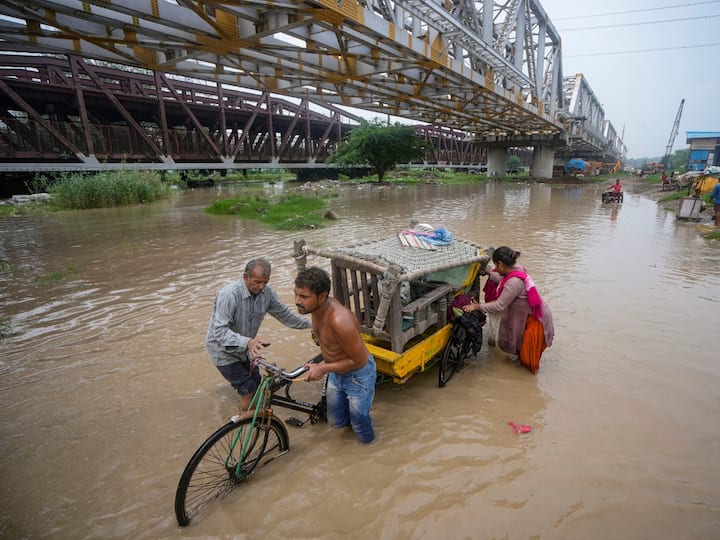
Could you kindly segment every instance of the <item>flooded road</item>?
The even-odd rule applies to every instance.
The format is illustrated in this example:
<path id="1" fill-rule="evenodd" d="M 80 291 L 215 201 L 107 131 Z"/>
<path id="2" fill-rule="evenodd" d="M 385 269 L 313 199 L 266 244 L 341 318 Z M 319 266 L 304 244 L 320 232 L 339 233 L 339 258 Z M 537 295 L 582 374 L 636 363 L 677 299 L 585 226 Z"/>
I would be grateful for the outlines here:
<path id="1" fill-rule="evenodd" d="M 178 193 L 168 202 L 148 207 L 73 212 L 34 218 L 0 218 L 0 324 L 6 336 L 0 343 L 0 538 L 109 539 L 242 538 L 253 539 L 322 538 L 432 539 L 437 538 L 720 538 L 720 365 L 717 339 L 720 320 L 720 244 L 703 240 L 693 228 L 640 195 L 626 194 L 623 205 L 601 205 L 599 187 L 487 183 L 469 186 L 360 187 L 341 189 L 329 205 L 340 218 L 326 229 L 294 233 L 272 231 L 258 224 L 204 214 L 202 210 L 213 198 L 233 195 L 233 189 Z M 445 226 L 457 236 L 484 245 L 515 247 L 553 311 L 557 333 L 536 377 L 487 345 L 445 389 L 437 388 L 437 368 L 412 378 L 405 386 L 378 386 L 373 411 L 377 442 L 361 447 L 350 433 L 319 425 L 290 430 L 291 450 L 183 530 L 175 526 L 173 495 L 183 467 L 200 442 L 233 413 L 238 398 L 209 361 L 202 343 L 216 290 L 239 277 L 247 259 L 266 256 L 274 263 L 271 283 L 284 301 L 292 304 L 293 240 L 304 238 L 311 244 L 334 246 L 387 236 L 415 220 Z M 288 330 L 269 317 L 262 333 L 272 341 L 268 359 L 293 368 L 315 352 L 307 332 Z M 530 434 L 515 435 L 508 421 L 532 425 Z M 305 384 L 298 395 L 314 400 L 319 388 Z"/>

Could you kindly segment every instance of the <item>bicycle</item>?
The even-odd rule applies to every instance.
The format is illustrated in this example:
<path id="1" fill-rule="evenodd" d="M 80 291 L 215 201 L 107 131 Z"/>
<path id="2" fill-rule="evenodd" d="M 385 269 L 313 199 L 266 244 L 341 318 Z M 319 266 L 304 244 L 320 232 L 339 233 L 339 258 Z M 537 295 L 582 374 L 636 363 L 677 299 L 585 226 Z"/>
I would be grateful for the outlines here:
<path id="1" fill-rule="evenodd" d="M 179 526 L 186 526 L 212 501 L 226 495 L 250 477 L 258 466 L 264 465 L 289 451 L 289 435 L 286 427 L 273 413 L 272 404 L 309 415 L 305 422 L 293 417 L 286 420 L 289 424 L 299 427 L 310 421 L 312 424 L 326 420 L 325 381 L 320 401 L 314 404 L 295 399 L 290 394 L 291 383 L 309 370 L 304 364 L 289 372 L 261 358 L 255 358 L 252 365 L 265 370 L 265 372 L 248 408 L 249 416 L 236 415 L 206 439 L 194 453 L 182 473 L 175 495 L 175 514 Z M 319 362 L 323 359 L 319 354 L 310 361 Z M 277 392 L 285 387 L 284 395 Z"/>
<path id="2" fill-rule="evenodd" d="M 440 361 L 438 376 L 438 387 L 444 387 L 456 373 L 463 369 L 469 356 L 477 354 L 481 348 L 483 332 L 482 328 L 487 318 L 485 314 L 479 311 L 475 311 L 456 318 L 453 324 L 453 329 Z"/>

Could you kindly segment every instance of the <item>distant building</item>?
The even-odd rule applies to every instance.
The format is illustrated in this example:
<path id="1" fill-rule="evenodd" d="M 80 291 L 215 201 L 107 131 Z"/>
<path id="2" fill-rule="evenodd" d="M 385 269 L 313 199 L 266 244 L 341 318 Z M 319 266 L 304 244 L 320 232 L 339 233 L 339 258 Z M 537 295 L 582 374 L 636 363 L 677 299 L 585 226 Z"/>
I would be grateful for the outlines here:
<path id="1" fill-rule="evenodd" d="M 690 144 L 687 171 L 702 171 L 707 167 L 720 165 L 720 132 L 686 131 L 686 143 Z"/>

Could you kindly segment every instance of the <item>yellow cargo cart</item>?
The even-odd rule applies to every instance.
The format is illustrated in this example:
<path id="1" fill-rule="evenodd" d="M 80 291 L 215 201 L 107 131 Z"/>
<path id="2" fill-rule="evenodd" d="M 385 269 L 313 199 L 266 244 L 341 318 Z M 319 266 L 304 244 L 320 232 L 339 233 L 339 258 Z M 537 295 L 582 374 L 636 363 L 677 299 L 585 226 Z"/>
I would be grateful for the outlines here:
<path id="1" fill-rule="evenodd" d="M 330 248 L 311 247 L 303 240 L 295 241 L 294 254 L 298 270 L 305 269 L 308 255 L 323 257 L 330 261 L 334 296 L 356 315 L 364 341 L 376 360 L 379 381 L 390 380 L 401 385 L 415 374 L 424 371 L 440 360 L 439 383 L 441 387 L 461 368 L 471 348 L 461 340 L 453 339 L 455 332 L 459 332 L 448 319 L 448 309 L 456 295 L 478 292 L 479 276 L 491 257 L 492 249 L 456 238 L 448 245 L 425 249 L 406 245 L 398 235 L 388 237 L 349 246 Z"/>

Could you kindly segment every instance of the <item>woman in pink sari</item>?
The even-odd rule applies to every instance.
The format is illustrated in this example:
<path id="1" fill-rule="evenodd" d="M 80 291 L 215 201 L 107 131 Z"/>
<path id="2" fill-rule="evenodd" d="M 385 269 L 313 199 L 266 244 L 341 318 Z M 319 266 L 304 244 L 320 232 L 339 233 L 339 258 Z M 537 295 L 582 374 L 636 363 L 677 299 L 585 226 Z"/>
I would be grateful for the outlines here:
<path id="1" fill-rule="evenodd" d="M 551 346 L 554 336 L 553 318 L 549 306 L 541 298 L 532 280 L 523 266 L 516 264 L 520 253 L 506 246 L 495 249 L 492 258 L 496 268 L 490 274 L 490 279 L 498 283 L 496 291 L 497 297 L 494 301 L 483 303 L 473 303 L 462 307 L 466 312 L 480 310 L 487 314 L 501 313 L 497 343 L 500 349 L 507 353 L 519 356 L 522 363 L 535 373 L 539 366 L 540 357 L 544 349 Z"/>

